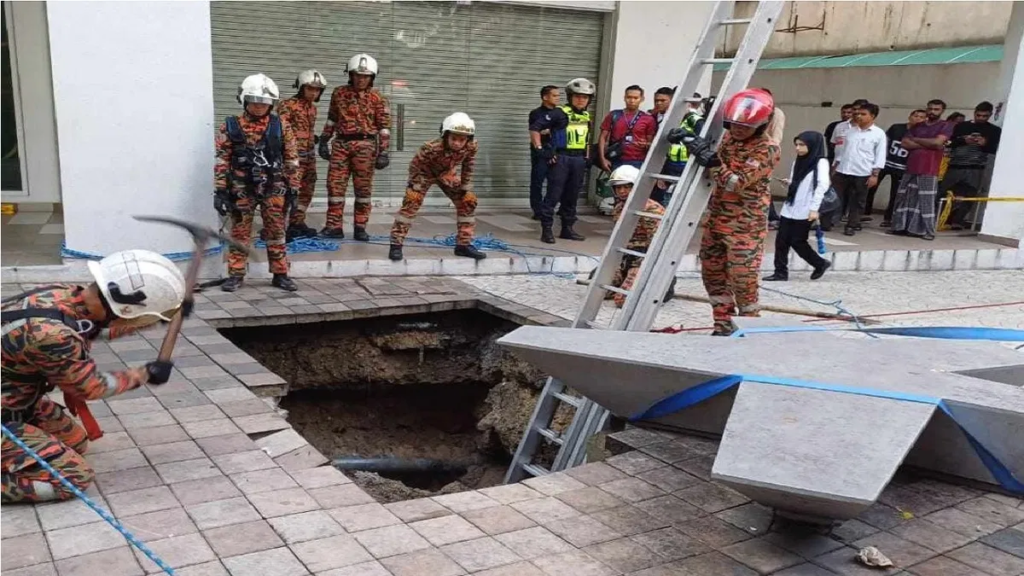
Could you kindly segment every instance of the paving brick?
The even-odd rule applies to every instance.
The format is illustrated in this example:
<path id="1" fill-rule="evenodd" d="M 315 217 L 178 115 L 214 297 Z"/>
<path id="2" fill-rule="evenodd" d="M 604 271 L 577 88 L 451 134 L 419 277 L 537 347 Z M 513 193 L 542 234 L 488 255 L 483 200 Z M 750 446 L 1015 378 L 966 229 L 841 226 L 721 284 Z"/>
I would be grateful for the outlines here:
<path id="1" fill-rule="evenodd" d="M 198 564 L 175 570 L 176 576 L 230 576 L 227 570 L 219 560 Z"/>
<path id="2" fill-rule="evenodd" d="M 187 512 L 201 531 L 222 526 L 252 521 L 260 519 L 260 515 L 252 505 L 244 498 L 238 497 L 185 506 Z"/>
<path id="3" fill-rule="evenodd" d="M 343 534 L 295 544 L 289 546 L 295 555 L 313 572 L 318 572 L 362 563 L 372 560 L 372 556 L 351 536 Z"/>
<path id="4" fill-rule="evenodd" d="M 36 507 L 30 506 L 7 506 L 0 514 L 0 535 L 4 539 L 11 538 L 42 531 L 36 515 Z"/>
<path id="5" fill-rule="evenodd" d="M 144 398 L 132 399 L 128 400 L 116 399 L 106 401 L 107 405 L 114 414 L 118 416 L 151 412 L 162 411 L 163 407 L 159 403 L 156 398 L 150 397 Z"/>
<path id="6" fill-rule="evenodd" d="M 917 576 L 986 576 L 987 574 L 950 558 L 943 556 L 939 556 L 911 567 L 909 572 Z"/>
<path id="7" fill-rule="evenodd" d="M 958 504 L 956 508 L 974 516 L 1003 527 L 1010 526 L 1024 521 L 1024 510 L 1018 509 L 986 497 L 979 497 Z"/>
<path id="8" fill-rule="evenodd" d="M 1024 572 L 1024 560 L 980 542 L 976 542 L 945 554 L 958 561 L 995 576 L 1018 576 Z"/>
<path id="9" fill-rule="evenodd" d="M 537 567 L 531 563 L 524 561 L 497 567 L 484 571 L 473 573 L 477 576 L 544 576 L 544 573 Z"/>
<path id="10" fill-rule="evenodd" d="M 215 456 L 211 458 L 224 474 L 234 474 L 242 472 L 248 472 L 276 467 L 275 463 L 267 454 L 260 450 L 247 451 Z"/>
<path id="11" fill-rule="evenodd" d="M 806 563 L 791 567 L 776 573 L 774 576 L 834 576 L 835 573 L 810 563 Z"/>
<path id="12" fill-rule="evenodd" d="M 49 561 L 52 558 L 42 531 L 14 537 L 4 539 L 2 547 L 6 551 L 0 557 L 0 569 L 4 572 Z M 1 515 L 7 515 L 4 511 Z"/>
<path id="13" fill-rule="evenodd" d="M 536 523 L 509 506 L 500 506 L 461 513 L 461 516 L 488 535 L 494 535 L 536 526 Z"/>
<path id="14" fill-rule="evenodd" d="M 374 561 L 361 563 L 320 573 L 318 576 L 391 576 L 393 575 L 378 562 Z"/>
<path id="15" fill-rule="evenodd" d="M 232 576 L 303 576 L 309 573 L 293 552 L 285 547 L 222 559 L 222 561 Z"/>
<path id="16" fill-rule="evenodd" d="M 435 502 L 430 498 L 420 498 L 416 499 L 386 504 L 385 508 L 404 522 L 409 523 L 427 519 L 450 515 L 452 512 L 448 509 Z"/>
<path id="17" fill-rule="evenodd" d="M 119 547 L 124 545 L 124 537 L 106 522 L 101 521 L 94 523 L 46 532 L 46 538 L 50 551 L 55 561 L 100 551 Z M 10 550 L 14 547 L 12 542 L 8 541 L 3 548 Z"/>
<path id="18" fill-rule="evenodd" d="M 308 490 L 343 484 L 352 483 L 352 480 L 333 467 L 328 466 L 300 471 L 289 471 L 289 474 L 298 482 L 300 486 Z"/>
<path id="19" fill-rule="evenodd" d="M 639 428 L 631 428 L 610 435 L 611 438 L 632 448 L 637 449 L 650 445 L 666 441 L 666 436 L 652 431 Z"/>
<path id="20" fill-rule="evenodd" d="M 630 476 L 634 476 L 643 472 L 664 466 L 662 462 L 641 452 L 631 451 L 608 458 L 604 462 L 613 467 Z"/>
<path id="21" fill-rule="evenodd" d="M 254 494 L 276 490 L 297 488 L 298 484 L 284 471 L 278 468 L 239 473 L 231 475 L 231 479 L 242 492 L 246 494 Z"/>
<path id="22" fill-rule="evenodd" d="M 354 535 L 357 541 L 377 559 L 403 554 L 429 548 L 430 544 L 410 528 L 403 525 L 395 525 L 359 532 Z"/>
<path id="23" fill-rule="evenodd" d="M 756 576 L 757 572 L 718 552 L 709 552 L 709 553 L 696 556 L 679 561 L 672 565 L 680 570 L 682 574 L 709 575 L 750 576 Z"/>
<path id="24" fill-rule="evenodd" d="M 286 429 L 291 428 L 286 420 L 275 413 L 269 414 L 259 414 L 234 418 L 233 421 L 241 430 L 247 434 L 255 434 Z"/>
<path id="25" fill-rule="evenodd" d="M 82 501 L 77 499 L 60 502 L 54 502 L 35 506 L 35 510 L 38 515 L 39 522 L 43 530 L 48 531 L 95 522 L 98 518 L 96 512 Z M 18 511 L 19 507 L 9 506 L 3 512 L 3 516 L 7 515 L 9 510 Z M 97 498 L 95 502 L 104 508 L 108 507 L 102 498 Z M 31 513 L 32 507 L 23 507 Z"/>
<path id="26" fill-rule="evenodd" d="M 275 463 L 286 470 L 299 472 L 310 469 L 316 468 L 328 463 L 329 459 L 319 452 L 312 446 L 307 444 L 288 453 L 274 459 Z"/>
<path id="27" fill-rule="evenodd" d="M 368 503 L 332 509 L 329 514 L 350 533 L 402 523 L 401 520 L 381 505 L 376 503 Z"/>
<path id="28" fill-rule="evenodd" d="M 590 513 L 605 509 L 613 508 L 624 505 L 626 503 L 598 487 L 587 487 L 578 489 L 562 492 L 555 497 L 568 504 L 575 509 L 583 513 Z"/>
<path id="29" fill-rule="evenodd" d="M 138 489 L 162 485 L 163 481 L 151 466 L 127 470 L 97 474 L 95 483 L 103 494 L 108 497 L 112 494 Z"/>
<path id="30" fill-rule="evenodd" d="M 170 486 L 175 495 L 182 504 L 186 506 L 237 497 L 242 495 L 230 479 L 223 476 L 213 477 L 177 483 Z"/>
<path id="31" fill-rule="evenodd" d="M 249 495 L 248 499 L 264 518 L 268 518 L 299 513 L 317 509 L 320 507 L 311 495 L 301 488 L 280 490 Z"/>
<path id="32" fill-rule="evenodd" d="M 524 559 L 530 559 L 541 556 L 555 555 L 573 550 L 573 546 L 544 527 L 537 526 L 516 531 L 503 533 L 493 538 L 508 548 Z"/>
<path id="33" fill-rule="evenodd" d="M 800 528 L 789 529 L 769 533 L 764 537 L 768 542 L 794 553 L 805 559 L 810 560 L 844 546 L 842 542 L 819 533 L 812 529 L 806 529 Z"/>
<path id="34" fill-rule="evenodd" d="M 123 427 L 129 431 L 147 428 L 165 426 L 176 424 L 176 422 L 169 412 L 163 410 L 158 412 L 150 412 L 118 416 L 117 418 Z"/>
<path id="35" fill-rule="evenodd" d="M 564 576 L 568 574 L 575 576 L 615 576 L 618 572 L 595 559 L 582 551 L 574 551 L 556 555 L 534 559 L 532 563 L 548 576 Z"/>
<path id="36" fill-rule="evenodd" d="M 990 535 L 983 538 L 982 542 L 1005 552 L 1024 558 L 1024 524 L 1018 524 L 1017 526 L 1005 529 Z"/>
<path id="37" fill-rule="evenodd" d="M 185 441 L 168 443 L 142 447 L 141 450 L 151 464 L 161 464 L 186 460 L 190 460 L 203 457 L 204 455 L 202 451 L 194 441 L 188 440 Z"/>
<path id="38" fill-rule="evenodd" d="M 690 520 L 674 526 L 686 535 L 697 539 L 713 548 L 717 549 L 751 538 L 750 534 L 731 525 L 713 516 L 708 516 Z"/>
<path id="39" fill-rule="evenodd" d="M 841 541 L 851 543 L 867 536 L 879 532 L 877 528 L 855 519 L 851 519 L 844 522 L 832 530 L 831 535 Z"/>
<path id="40" fill-rule="evenodd" d="M 893 575 L 901 571 L 898 567 L 886 568 L 868 567 L 858 562 L 855 558 L 858 550 L 848 547 L 844 547 L 818 557 L 814 560 L 815 564 L 827 569 L 833 573 L 845 576 L 866 576 Z"/>
<path id="41" fill-rule="evenodd" d="M 528 479 L 522 483 L 546 496 L 554 496 L 572 490 L 583 489 L 586 485 L 563 472 L 561 473 L 556 473 Z"/>
<path id="42" fill-rule="evenodd" d="M 113 512 L 119 517 L 128 516 L 172 508 L 179 506 L 178 501 L 166 486 L 154 487 L 122 492 L 108 496 L 107 499 Z"/>
<path id="43" fill-rule="evenodd" d="M 550 497 L 512 503 L 511 507 L 515 509 L 537 523 L 542 524 L 579 516 L 580 512 L 556 498 Z"/>
<path id="44" fill-rule="evenodd" d="M 156 470 L 166 484 L 170 484 L 220 476 L 221 472 L 210 459 L 204 456 L 199 458 L 155 465 Z"/>
<path id="45" fill-rule="evenodd" d="M 126 431 L 105 433 L 104 436 L 96 440 L 90 441 L 88 451 L 90 456 L 96 454 L 132 448 L 136 445 Z"/>
<path id="46" fill-rule="evenodd" d="M 12 570 L 5 570 L 4 572 L 5 576 L 58 576 L 56 568 L 54 564 L 49 562 Z"/>
<path id="47" fill-rule="evenodd" d="M 712 550 L 694 538 L 688 536 L 673 528 L 665 528 L 632 536 L 631 540 L 649 549 L 660 557 L 670 561 L 683 559 L 689 557 L 706 553 Z"/>
<path id="48" fill-rule="evenodd" d="M 711 483 L 702 483 L 673 493 L 689 503 L 708 512 L 713 513 L 744 504 L 750 501 L 747 497 L 730 489 Z"/>
<path id="49" fill-rule="evenodd" d="M 341 534 L 345 534 L 345 530 L 325 511 L 319 510 L 272 518 L 268 520 L 270 524 L 286 543 L 291 544 L 313 540 L 321 539 Z"/>
<path id="50" fill-rule="evenodd" d="M 269 456 L 275 458 L 308 444 L 306 440 L 293 429 L 289 429 L 273 433 L 261 438 L 255 442 L 257 446 Z M 256 401 L 263 403 L 260 399 Z"/>
<path id="51" fill-rule="evenodd" d="M 129 432 L 132 438 L 138 446 L 142 447 L 147 446 L 188 440 L 189 436 L 181 426 L 175 425 L 163 426 L 136 429 Z"/>
<path id="52" fill-rule="evenodd" d="M 137 538 L 145 542 L 179 536 L 196 532 L 197 529 L 182 507 L 174 508 L 119 518 L 123 525 L 129 530 L 134 533 Z"/>
<path id="53" fill-rule="evenodd" d="M 629 477 L 625 473 L 602 462 L 595 462 L 567 470 L 566 474 L 590 486 L 594 486 Z"/>
<path id="54" fill-rule="evenodd" d="M 905 567 L 921 562 L 937 555 L 936 552 L 887 532 L 880 532 L 853 543 L 854 548 L 861 549 L 868 546 L 874 546 L 883 551 L 893 562 L 896 566 Z"/>
<path id="55" fill-rule="evenodd" d="M 181 423 L 184 428 L 192 438 L 199 439 L 230 434 L 236 434 L 242 432 L 231 419 L 223 418 L 224 419 L 206 420 Z"/>
<path id="56" fill-rule="evenodd" d="M 583 551 L 604 564 L 620 572 L 630 572 L 644 569 L 665 560 L 646 547 L 628 538 L 619 539 L 588 546 Z"/>
<path id="57" fill-rule="evenodd" d="M 210 529 L 203 532 L 204 536 L 218 556 L 223 557 L 235 556 L 259 551 L 272 549 L 284 545 L 283 541 L 265 520 L 259 520 Z"/>
<path id="58" fill-rule="evenodd" d="M 110 433 L 124 431 L 125 429 L 120 420 L 115 417 L 111 416 L 109 417 L 97 417 L 96 419 L 97 423 L 104 432 L 105 433 Z"/>
<path id="59" fill-rule="evenodd" d="M 972 539 L 978 538 L 1000 530 L 1000 525 L 978 517 L 956 508 L 950 508 L 927 515 L 923 518 L 941 527 Z"/>
<path id="60" fill-rule="evenodd" d="M 877 502 L 856 517 L 857 519 L 883 530 L 894 527 L 907 520 L 898 510 L 889 506 Z"/>
<path id="61" fill-rule="evenodd" d="M 250 451 L 258 448 L 255 444 L 245 433 L 237 432 L 224 435 L 219 435 L 200 438 L 196 440 L 197 444 L 205 451 L 208 456 L 213 457 L 225 454 Z"/>
<path id="62" fill-rule="evenodd" d="M 910 541 L 941 553 L 969 544 L 972 538 L 941 527 L 923 518 L 915 518 L 888 530 L 893 534 Z"/>
<path id="63" fill-rule="evenodd" d="M 669 441 L 648 445 L 640 448 L 640 451 L 666 463 L 671 464 L 690 458 L 697 456 L 698 454 L 685 444 L 673 441 Z"/>
<path id="64" fill-rule="evenodd" d="M 546 524 L 546 528 L 556 535 L 575 546 L 581 548 L 595 544 L 621 538 L 623 535 L 589 516 L 580 516 Z"/>
<path id="65" fill-rule="evenodd" d="M 938 510 L 946 508 L 980 495 L 979 491 L 970 488 L 942 483 L 928 479 L 922 479 L 909 482 L 892 482 L 880 495 L 878 501 L 889 506 L 902 511 L 908 511 L 918 516 L 922 516 Z"/>
<path id="66" fill-rule="evenodd" d="M 258 400 L 257 396 L 247 389 L 243 388 L 232 388 L 207 391 L 204 393 L 211 401 L 219 405 L 227 403 L 244 401 L 249 400 Z"/>
<path id="67" fill-rule="evenodd" d="M 502 504 L 508 505 L 520 501 L 543 497 L 544 495 L 524 484 L 520 483 L 515 483 L 491 487 L 478 490 L 478 492 Z"/>
<path id="68" fill-rule="evenodd" d="M 142 453 L 136 448 L 127 448 L 129 449 L 118 450 L 92 455 L 89 456 L 89 463 L 95 473 L 114 472 L 147 466 L 147 462 Z"/>
<path id="69" fill-rule="evenodd" d="M 711 455 L 703 455 L 673 463 L 673 466 L 682 470 L 704 481 L 711 481 L 710 477 L 714 462 L 715 457 Z"/>
<path id="70" fill-rule="evenodd" d="M 771 573 L 804 562 L 803 558 L 771 543 L 764 537 L 759 537 L 723 548 L 721 552 L 745 565 L 750 567 L 761 573 Z"/>
<path id="71" fill-rule="evenodd" d="M 203 391 L 226 388 L 233 387 L 240 387 L 245 385 L 240 380 L 230 375 L 206 378 L 194 378 L 190 380 L 199 390 Z"/>
<path id="72" fill-rule="evenodd" d="M 496 540 L 490 537 L 450 544 L 441 548 L 442 552 L 454 560 L 467 571 L 474 572 L 512 563 L 521 560 L 516 554 Z"/>
<path id="73" fill-rule="evenodd" d="M 410 524 L 409 526 L 435 546 L 441 546 L 457 542 L 483 537 L 484 533 L 464 518 L 454 515 L 424 520 Z M 488 511 L 497 509 L 488 507 Z"/>
<path id="74" fill-rule="evenodd" d="M 144 572 L 128 545 L 123 547 L 77 556 L 56 562 L 58 573 L 62 576 L 142 576 Z"/>
<path id="75" fill-rule="evenodd" d="M 669 523 L 653 516 L 633 506 L 625 506 L 601 511 L 589 515 L 594 519 L 623 535 L 628 536 L 667 527 Z"/>
<path id="76" fill-rule="evenodd" d="M 313 489 L 309 490 L 309 494 L 325 509 L 330 509 L 359 504 L 374 503 L 374 499 L 355 484 L 350 483 L 348 484 L 336 485 Z"/>
<path id="77" fill-rule="evenodd" d="M 182 408 L 173 408 L 169 411 L 175 419 L 180 423 L 220 419 L 225 417 L 222 411 L 216 405 L 210 404 L 193 406 Z"/>
<path id="78" fill-rule="evenodd" d="M 405 554 L 383 559 L 381 563 L 395 576 L 457 576 L 466 573 L 459 565 L 438 550 L 430 549 Z"/>

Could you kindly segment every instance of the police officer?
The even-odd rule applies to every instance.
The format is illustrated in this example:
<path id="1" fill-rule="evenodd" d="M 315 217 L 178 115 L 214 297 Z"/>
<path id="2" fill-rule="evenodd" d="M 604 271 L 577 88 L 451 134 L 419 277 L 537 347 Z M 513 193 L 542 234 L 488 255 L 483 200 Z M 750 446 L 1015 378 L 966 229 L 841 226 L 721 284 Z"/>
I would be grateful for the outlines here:
<path id="1" fill-rule="evenodd" d="M 327 181 L 328 195 L 327 223 L 320 235 L 333 238 L 344 238 L 343 219 L 346 189 L 351 174 L 355 196 L 353 239 L 366 242 L 370 239 L 366 231 L 372 207 L 372 184 L 379 153 L 385 157 L 389 142 L 391 119 L 387 100 L 372 86 L 379 69 L 375 59 L 366 53 L 353 56 L 349 61 L 346 69 L 349 79 L 348 85 L 338 87 L 333 91 L 326 124 L 319 139 L 319 155 L 330 162 Z"/>
<path id="2" fill-rule="evenodd" d="M 103 373 L 89 354 L 91 341 L 106 327 L 112 339 L 178 314 L 185 294 L 185 281 L 179 269 L 164 256 L 144 250 L 127 250 L 87 264 L 95 281 L 88 285 L 50 285 L 5 299 L 2 304 L 2 420 L 5 427 L 37 454 L 33 457 L 4 435 L 2 442 L 2 503 L 39 502 L 74 498 L 74 494 L 36 460 L 42 459 L 79 490 L 86 490 L 95 475 L 83 455 L 91 441 L 101 435 L 84 401 L 106 398 L 138 388 L 143 384 L 164 384 L 170 379 L 173 363 L 156 360 L 139 367 Z M 64 393 L 64 408 L 46 395 L 56 388 Z M 80 415 L 85 429 L 68 415 L 68 411 Z"/>
<path id="3" fill-rule="evenodd" d="M 315 134 L 317 111 L 316 103 L 320 101 L 321 96 L 326 86 L 326 78 L 315 69 L 300 72 L 293 86 L 299 90 L 296 95 L 281 102 L 278 106 L 278 114 L 291 128 L 295 136 L 299 156 L 298 179 L 300 183 L 295 204 L 289 216 L 289 224 L 285 235 L 288 241 L 299 238 L 316 236 L 316 231 L 305 223 L 307 211 L 313 196 L 317 179 L 316 166 L 316 143 L 320 140 Z"/>
<path id="4" fill-rule="evenodd" d="M 694 93 L 693 97 L 685 98 L 684 101 L 687 107 L 687 111 L 682 120 L 679 127 L 691 134 L 698 135 L 703 128 L 704 122 L 701 107 L 702 100 L 699 93 Z M 672 176 L 681 176 L 685 169 L 689 154 L 686 146 L 680 143 L 671 145 L 660 174 Z M 666 207 L 671 198 L 670 190 L 672 183 L 668 181 L 657 180 L 650 198 Z"/>
<path id="5" fill-rule="evenodd" d="M 472 189 L 472 181 L 478 145 L 474 139 L 475 123 L 466 113 L 456 112 L 445 118 L 442 123 L 440 138 L 425 143 L 410 162 L 408 184 L 401 210 L 397 215 L 391 231 L 391 242 L 389 257 L 393 262 L 403 260 L 402 247 L 417 212 L 421 206 L 426 193 L 432 185 L 438 185 L 455 206 L 457 215 L 457 236 L 454 254 L 480 260 L 487 256 L 472 245 L 475 226 L 475 213 L 477 198 Z"/>
<path id="6" fill-rule="evenodd" d="M 285 237 L 287 204 L 294 199 L 294 192 L 298 187 L 299 161 L 295 137 L 289 125 L 270 111 L 279 97 L 278 86 L 269 78 L 261 73 L 245 78 L 239 88 L 238 99 L 244 110 L 241 115 L 228 117 L 221 126 L 216 141 L 215 186 L 215 207 L 222 216 L 230 214 L 232 224 L 231 237 L 240 244 L 248 244 L 251 238 L 254 212 L 258 206 L 261 211 L 270 271 L 273 275 L 272 285 L 287 291 L 297 291 L 297 286 L 288 276 Z M 246 272 L 247 254 L 231 247 L 228 257 L 228 278 L 222 286 L 223 291 L 234 292 L 242 285 Z"/>
<path id="7" fill-rule="evenodd" d="M 552 230 L 556 205 L 560 205 L 558 212 L 562 223 L 559 238 L 581 241 L 586 238 L 574 231 L 573 227 L 577 219 L 576 204 L 582 188 L 588 160 L 591 125 L 591 116 L 587 109 L 596 91 L 594 84 L 585 78 L 576 78 L 568 83 L 565 88 L 569 103 L 540 116 L 530 127 L 531 143 L 536 151 L 551 165 L 548 175 L 547 189 L 542 206 L 541 218 L 542 230 L 541 241 L 550 244 L 556 243 Z M 541 145 L 541 132 L 545 130 L 551 130 L 551 144 Z"/>

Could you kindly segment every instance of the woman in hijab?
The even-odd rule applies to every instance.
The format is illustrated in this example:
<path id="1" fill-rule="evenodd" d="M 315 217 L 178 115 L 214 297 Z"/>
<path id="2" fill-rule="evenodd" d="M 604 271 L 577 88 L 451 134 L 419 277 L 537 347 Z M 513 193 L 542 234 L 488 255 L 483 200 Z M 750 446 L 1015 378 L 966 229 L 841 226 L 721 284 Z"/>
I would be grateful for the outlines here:
<path id="1" fill-rule="evenodd" d="M 823 135 L 813 131 L 806 131 L 798 135 L 794 140 L 797 157 L 792 167 L 790 178 L 783 181 L 788 185 L 788 194 L 780 213 L 780 222 L 775 241 L 774 273 L 763 280 L 768 281 L 788 281 L 788 257 L 791 248 L 813 268 L 812 280 L 819 279 L 832 264 L 823 258 L 808 244 L 808 236 L 812 226 L 819 216 L 818 211 L 824 196 L 830 185 L 827 151 Z"/>

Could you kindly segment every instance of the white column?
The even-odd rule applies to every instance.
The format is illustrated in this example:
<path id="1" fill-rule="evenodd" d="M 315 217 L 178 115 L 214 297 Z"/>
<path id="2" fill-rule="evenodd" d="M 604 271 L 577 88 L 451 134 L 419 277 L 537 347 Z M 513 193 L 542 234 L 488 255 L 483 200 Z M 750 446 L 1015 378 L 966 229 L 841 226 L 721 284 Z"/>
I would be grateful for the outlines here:
<path id="1" fill-rule="evenodd" d="M 1003 131 L 999 150 L 996 156 L 989 193 L 989 197 L 1024 197 L 1024 190 L 1021 186 L 1021 161 L 1024 157 L 1024 101 L 1024 37 L 1024 3 L 1015 3 L 1004 49 L 1003 64 L 1001 68 L 1000 89 L 1006 90 L 999 122 Z M 986 207 L 981 235 L 1002 241 L 1009 241 L 1024 249 L 1024 202 L 990 202 Z M 1024 261 L 1024 250 L 1018 250 L 1018 256 Z"/>
<path id="2" fill-rule="evenodd" d="M 164 253 L 190 251 L 192 242 L 187 233 L 174 227 L 136 222 L 132 214 L 166 215 L 215 226 L 217 217 L 212 208 L 214 109 L 213 104 L 211 28 L 209 2 L 85 2 L 47 2 L 49 34 L 67 248 L 102 255 L 123 249 L 142 248 Z"/>

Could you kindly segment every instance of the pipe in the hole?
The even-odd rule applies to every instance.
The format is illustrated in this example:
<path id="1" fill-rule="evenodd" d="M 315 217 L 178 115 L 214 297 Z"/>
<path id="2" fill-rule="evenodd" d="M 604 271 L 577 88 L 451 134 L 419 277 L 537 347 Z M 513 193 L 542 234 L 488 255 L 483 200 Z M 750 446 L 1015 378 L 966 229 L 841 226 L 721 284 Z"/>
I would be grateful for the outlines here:
<path id="1" fill-rule="evenodd" d="M 384 474 L 421 473 L 428 472 L 432 473 L 461 475 L 466 473 L 467 469 L 465 464 L 424 458 L 417 458 L 407 459 L 392 457 L 376 457 L 370 458 L 354 456 L 337 458 L 332 461 L 332 465 L 339 470 L 360 471 L 372 472 Z"/>

